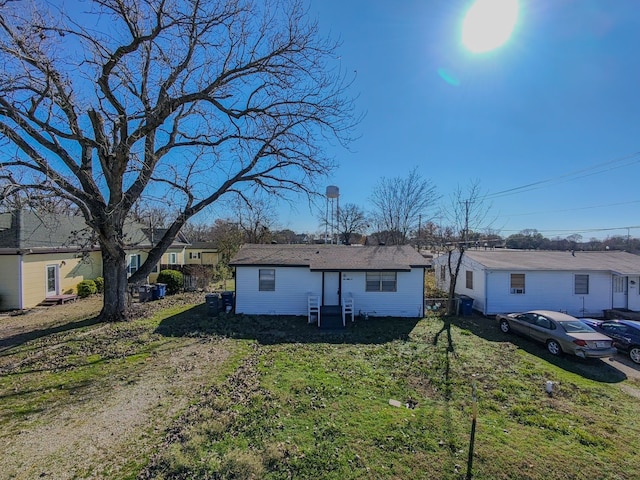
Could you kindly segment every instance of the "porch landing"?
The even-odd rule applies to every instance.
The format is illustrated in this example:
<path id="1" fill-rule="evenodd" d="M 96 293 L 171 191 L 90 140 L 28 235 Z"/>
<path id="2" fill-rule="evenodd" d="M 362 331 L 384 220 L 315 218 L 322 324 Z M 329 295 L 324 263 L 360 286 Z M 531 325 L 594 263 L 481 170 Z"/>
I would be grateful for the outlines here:
<path id="1" fill-rule="evenodd" d="M 344 329 L 342 313 L 342 309 L 340 305 L 325 305 L 320 307 L 320 323 L 319 327 L 322 329 Z"/>
<path id="2" fill-rule="evenodd" d="M 606 319 L 617 319 L 636 320 L 640 320 L 640 312 L 630 310 L 626 309 L 608 309 L 604 311 L 604 315 Z"/>
<path id="3" fill-rule="evenodd" d="M 39 304 L 41 306 L 50 306 L 63 304 L 68 302 L 72 302 L 76 300 L 79 296 L 72 294 L 65 294 L 61 295 L 57 295 L 48 297 Z"/>

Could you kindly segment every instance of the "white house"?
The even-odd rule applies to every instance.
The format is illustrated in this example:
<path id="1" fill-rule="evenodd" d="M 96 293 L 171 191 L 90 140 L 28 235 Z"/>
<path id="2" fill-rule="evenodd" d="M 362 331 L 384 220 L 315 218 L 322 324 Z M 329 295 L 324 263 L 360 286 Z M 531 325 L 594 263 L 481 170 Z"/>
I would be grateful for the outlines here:
<path id="1" fill-rule="evenodd" d="M 503 250 L 465 250 L 456 285 L 456 293 L 474 298 L 473 308 L 486 315 L 540 309 L 563 311 L 576 316 L 603 316 L 605 310 L 619 308 L 640 311 L 640 256 L 620 251 L 586 252 Z M 442 255 L 433 260 L 437 288 L 448 289 L 450 279 L 447 264 L 447 255 Z"/>
<path id="2" fill-rule="evenodd" d="M 236 288 L 235 309 L 237 313 L 283 315 L 308 315 L 310 297 L 319 298 L 322 306 L 335 307 L 352 301 L 355 314 L 375 316 L 423 317 L 424 293 L 424 272 L 430 263 L 410 246 L 355 246 L 333 245 L 252 245 L 243 246 L 230 263 L 235 268 Z"/>

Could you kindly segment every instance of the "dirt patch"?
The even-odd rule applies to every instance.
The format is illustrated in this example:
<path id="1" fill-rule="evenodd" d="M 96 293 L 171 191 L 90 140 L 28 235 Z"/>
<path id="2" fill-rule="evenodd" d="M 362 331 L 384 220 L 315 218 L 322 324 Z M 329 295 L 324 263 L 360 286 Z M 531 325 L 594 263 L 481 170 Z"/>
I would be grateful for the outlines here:
<path id="1" fill-rule="evenodd" d="M 176 417 L 202 392 L 209 388 L 214 375 L 229 357 L 231 347 L 228 341 L 220 339 L 182 337 L 168 339 L 132 368 L 128 368 L 120 374 L 74 392 L 74 397 L 64 404 L 49 405 L 15 422 L 10 419 L 7 430 L 15 433 L 0 435 L 0 478 L 28 479 L 41 477 L 59 479 L 82 478 L 118 478 L 138 470 L 153 452 Z M 22 345 L 35 342 L 38 351 L 31 357 L 44 356 L 48 364 L 58 368 L 69 360 L 55 357 L 65 355 L 65 344 L 71 337 L 104 335 L 110 326 L 95 324 L 78 332 L 59 334 L 59 326 L 93 316 L 100 310 L 100 299 L 90 299 L 71 304 L 35 310 L 25 315 L 0 318 L 0 342 L 5 342 L 5 349 L 0 348 L 4 374 L 21 375 L 10 370 L 32 372 L 32 368 L 12 359 L 11 339 L 22 339 Z M 186 296 L 138 306 L 138 314 L 147 314 L 168 306 L 198 301 L 203 295 Z M 30 335 L 38 340 L 29 340 Z M 50 331 L 56 334 L 45 335 Z"/>

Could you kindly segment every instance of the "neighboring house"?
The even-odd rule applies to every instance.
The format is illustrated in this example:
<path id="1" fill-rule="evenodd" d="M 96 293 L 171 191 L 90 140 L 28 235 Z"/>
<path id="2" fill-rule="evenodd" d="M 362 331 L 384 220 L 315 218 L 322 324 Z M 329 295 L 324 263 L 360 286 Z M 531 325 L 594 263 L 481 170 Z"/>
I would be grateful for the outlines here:
<path id="1" fill-rule="evenodd" d="M 48 300 L 76 293 L 77 284 L 81 281 L 102 276 L 102 258 L 98 245 L 92 243 L 89 232 L 83 218 L 78 216 L 50 215 L 27 211 L 18 211 L 0 214 L 0 296 L 0 309 L 7 310 L 31 308 Z M 134 274 L 146 259 L 151 246 L 165 233 L 165 229 L 150 229 L 135 223 L 126 224 L 127 260 L 128 275 Z M 171 246 L 162 256 L 161 265 L 183 267 L 186 262 L 186 249 L 190 244 L 183 235 L 179 234 Z M 158 264 L 148 278 L 148 282 L 155 282 L 160 268 Z"/>
<path id="2" fill-rule="evenodd" d="M 352 301 L 355 314 L 377 316 L 422 317 L 424 312 L 424 273 L 429 262 L 410 246 L 285 245 L 252 245 L 243 246 L 229 264 L 235 268 L 236 291 L 235 306 L 236 313 L 283 315 L 308 315 L 310 298 L 318 298 L 323 307 L 336 307 Z"/>
<path id="3" fill-rule="evenodd" d="M 185 263 L 188 265 L 201 265 L 216 266 L 219 260 L 219 252 L 212 242 L 194 242 L 187 246 L 185 253 Z"/>
<path id="4" fill-rule="evenodd" d="M 468 250 L 464 253 L 456 286 L 456 293 L 474 298 L 473 308 L 486 315 L 540 309 L 563 311 L 575 316 L 604 316 L 604 310 L 613 309 L 640 310 L 640 256 L 620 251 L 586 252 L 534 251 L 497 249 L 493 250 Z M 449 278 L 446 254 L 433 259 L 437 288 L 448 290 Z"/>
<path id="5" fill-rule="evenodd" d="M 151 248 L 165 233 L 167 229 L 159 228 L 153 228 L 143 227 L 139 224 L 129 224 L 127 227 L 127 242 L 129 246 L 127 248 L 127 271 L 129 276 L 136 272 L 145 261 Z M 179 269 L 186 264 L 187 252 L 190 243 L 182 233 L 178 234 L 171 245 L 162 256 L 158 265 L 155 265 L 152 271 L 148 277 L 148 281 L 152 283 L 155 282 L 161 269 Z"/>
<path id="6" fill-rule="evenodd" d="M 82 233 L 86 230 L 86 225 L 81 217 L 45 215 L 27 211 L 0 214 L 0 303 L 0 308 L 4 310 L 32 308 L 48 298 L 57 297 L 66 294 L 73 294 L 78 283 L 85 279 L 93 279 L 102 275 L 102 265 L 101 256 L 97 246 L 92 244 L 88 236 Z"/>

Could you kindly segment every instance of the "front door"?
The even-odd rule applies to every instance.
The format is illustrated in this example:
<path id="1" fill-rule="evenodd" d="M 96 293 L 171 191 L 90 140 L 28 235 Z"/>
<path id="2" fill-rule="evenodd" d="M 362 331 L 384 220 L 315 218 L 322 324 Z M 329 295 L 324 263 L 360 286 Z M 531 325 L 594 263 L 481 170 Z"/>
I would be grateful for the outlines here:
<path id="1" fill-rule="evenodd" d="M 613 288 L 612 308 L 628 308 L 628 277 L 617 275 L 613 275 L 613 283 L 612 290 Z"/>
<path id="2" fill-rule="evenodd" d="M 46 268 L 46 296 L 49 297 L 53 296 L 58 295 L 59 291 L 58 286 L 58 265 L 48 265 Z"/>
<path id="3" fill-rule="evenodd" d="M 340 305 L 340 272 L 323 272 L 323 305 Z"/>

